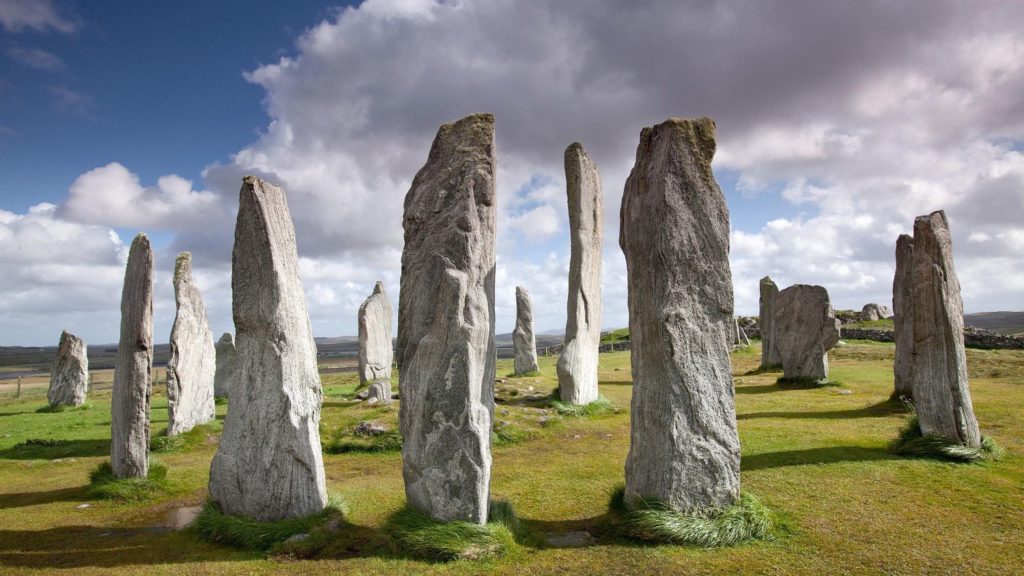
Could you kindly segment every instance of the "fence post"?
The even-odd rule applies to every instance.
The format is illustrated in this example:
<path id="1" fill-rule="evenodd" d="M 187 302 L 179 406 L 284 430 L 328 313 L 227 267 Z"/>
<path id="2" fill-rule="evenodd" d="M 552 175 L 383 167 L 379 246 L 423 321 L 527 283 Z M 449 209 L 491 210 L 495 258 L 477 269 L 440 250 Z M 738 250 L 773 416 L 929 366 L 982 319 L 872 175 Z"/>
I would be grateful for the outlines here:
<path id="1" fill-rule="evenodd" d="M 16 398 L 20 398 L 21 394 L 21 388 L 22 380 L 21 376 L 18 376 L 17 381 Z"/>

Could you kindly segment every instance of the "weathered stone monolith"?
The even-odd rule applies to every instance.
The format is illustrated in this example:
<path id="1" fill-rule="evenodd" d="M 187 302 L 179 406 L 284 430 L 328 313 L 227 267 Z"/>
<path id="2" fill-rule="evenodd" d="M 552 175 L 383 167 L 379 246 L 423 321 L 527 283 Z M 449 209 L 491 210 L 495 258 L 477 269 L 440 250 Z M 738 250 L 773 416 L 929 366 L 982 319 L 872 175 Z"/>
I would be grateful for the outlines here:
<path id="1" fill-rule="evenodd" d="M 893 284 L 893 300 L 895 343 L 894 378 L 894 397 L 913 398 L 913 360 L 914 346 L 912 292 L 913 256 L 913 240 L 909 235 L 903 234 L 898 237 L 895 256 L 895 272 Z"/>
<path id="2" fill-rule="evenodd" d="M 779 353 L 785 379 L 822 380 L 828 378 L 828 363 L 827 352 L 835 346 L 840 336 L 840 321 L 835 318 L 827 290 L 821 286 L 796 284 L 780 291 L 774 301 L 775 308 L 773 321 L 775 333 L 775 345 Z"/>
<path id="3" fill-rule="evenodd" d="M 61 336 L 57 353 L 51 366 L 50 383 L 47 396 L 50 406 L 81 406 L 85 402 L 88 390 L 88 363 L 86 343 L 80 338 L 65 330 Z"/>
<path id="4" fill-rule="evenodd" d="M 570 232 L 569 286 L 567 304 L 567 320 L 562 351 L 556 366 L 561 401 L 569 404 L 582 405 L 598 400 L 598 358 L 602 317 L 602 300 L 601 279 L 604 212 L 600 173 L 597 166 L 590 158 L 579 143 L 573 143 L 566 150 L 564 155 Z"/>
<path id="5" fill-rule="evenodd" d="M 775 329 L 773 320 L 774 310 L 774 302 L 779 292 L 778 287 L 769 276 L 765 276 L 759 283 L 760 294 L 759 305 L 759 327 L 762 346 L 761 367 L 766 369 L 779 366 L 781 362 L 775 339 Z"/>
<path id="6" fill-rule="evenodd" d="M 860 314 L 860 319 L 863 321 L 875 321 L 875 320 L 891 318 L 893 314 L 888 307 L 875 303 L 869 303 L 864 306 Z"/>
<path id="7" fill-rule="evenodd" d="M 495 195 L 494 117 L 489 114 L 477 114 L 440 127 L 425 165 L 417 174 L 405 199 L 404 231 L 397 353 L 400 376 L 400 422 L 403 439 L 403 474 L 408 504 L 437 520 L 486 523 L 491 462 L 490 442 L 495 370 L 494 317 L 495 233 L 496 206 Z"/>
<path id="8" fill-rule="evenodd" d="M 929 215 L 917 217 L 914 224 L 912 285 L 913 335 L 915 345 L 913 355 L 913 397 L 921 432 L 926 435 L 938 435 L 970 447 L 980 446 L 981 437 L 969 390 L 963 335 L 963 310 L 960 287 L 953 260 L 951 238 L 946 217 L 942 210 Z"/>
<path id="9" fill-rule="evenodd" d="M 229 332 L 225 332 L 216 344 L 216 366 L 214 382 L 214 393 L 216 397 L 223 398 L 228 398 L 235 379 L 235 369 L 236 349 L 233 334 Z"/>
<path id="10" fill-rule="evenodd" d="M 122 294 L 120 338 L 116 360 L 111 404 L 111 465 L 114 475 L 119 478 L 146 477 L 149 469 L 150 419 L 149 412 L 152 387 L 151 375 L 153 348 L 152 338 L 153 326 L 153 253 L 146 234 L 138 234 L 133 240 L 129 252 Z"/>
<path id="11" fill-rule="evenodd" d="M 527 290 L 520 286 L 516 286 L 516 324 L 513 334 L 514 356 L 514 370 L 516 375 L 522 375 L 537 372 L 539 368 L 537 358 L 535 336 L 533 326 L 532 300 Z"/>
<path id="12" fill-rule="evenodd" d="M 358 364 L 360 384 L 368 384 L 378 380 L 390 380 L 393 357 L 392 340 L 392 304 L 386 293 L 382 282 L 378 281 L 372 293 L 361 305 L 358 312 L 358 335 L 359 351 Z"/>
<path id="13" fill-rule="evenodd" d="M 367 402 L 371 404 L 377 403 L 390 404 L 392 397 L 392 390 L 390 380 L 381 380 L 371 383 L 367 392 Z"/>
<path id="14" fill-rule="evenodd" d="M 625 469 L 627 506 L 644 499 L 660 501 L 682 512 L 724 508 L 734 503 L 739 495 L 740 448 L 736 424 L 729 344 L 733 323 L 733 291 L 729 259 L 729 216 L 725 198 L 712 173 L 711 162 L 715 152 L 715 123 L 709 118 L 671 120 L 642 130 L 634 167 L 627 180 L 621 208 L 620 242 L 627 264 L 633 391 L 631 415 L 631 442 Z"/>
<path id="15" fill-rule="evenodd" d="M 211 466 L 209 496 L 225 513 L 263 521 L 304 516 L 320 512 L 326 506 L 327 498 L 319 432 L 320 407 L 322 394 L 313 337 L 300 278 L 294 228 L 283 190 L 258 178 L 246 176 L 241 187 L 232 262 L 233 319 L 236 330 L 236 367 L 223 434 Z"/>
<path id="16" fill-rule="evenodd" d="M 213 420 L 215 416 L 214 385 L 216 366 L 216 352 L 201 294 L 193 279 L 190 253 L 184 252 L 177 257 L 173 281 L 177 310 L 170 337 L 170 356 L 167 367 L 168 435 L 172 436 L 186 432 L 198 425 Z"/>

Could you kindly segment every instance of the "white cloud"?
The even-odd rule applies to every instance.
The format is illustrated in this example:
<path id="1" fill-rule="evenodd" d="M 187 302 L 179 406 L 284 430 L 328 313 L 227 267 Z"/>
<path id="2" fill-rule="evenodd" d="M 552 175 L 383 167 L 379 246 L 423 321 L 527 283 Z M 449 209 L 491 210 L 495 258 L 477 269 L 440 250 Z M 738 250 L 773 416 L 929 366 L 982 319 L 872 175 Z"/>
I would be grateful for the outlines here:
<path id="1" fill-rule="evenodd" d="M 52 30 L 63 33 L 70 33 L 75 31 L 78 26 L 77 22 L 59 13 L 53 0 L 0 0 L 0 25 L 8 32 L 21 32 L 27 30 L 32 30 L 41 32 Z"/>
<path id="2" fill-rule="evenodd" d="M 551 236 L 560 231 L 559 220 L 559 213 L 550 204 L 543 204 L 511 217 L 507 220 L 507 226 L 528 241 L 539 241 Z"/>
<path id="3" fill-rule="evenodd" d="M 20 63 L 35 69 L 53 71 L 61 70 L 65 68 L 65 64 L 63 60 L 54 54 L 38 48 L 28 48 L 17 46 L 12 46 L 7 52 L 9 56 Z"/>

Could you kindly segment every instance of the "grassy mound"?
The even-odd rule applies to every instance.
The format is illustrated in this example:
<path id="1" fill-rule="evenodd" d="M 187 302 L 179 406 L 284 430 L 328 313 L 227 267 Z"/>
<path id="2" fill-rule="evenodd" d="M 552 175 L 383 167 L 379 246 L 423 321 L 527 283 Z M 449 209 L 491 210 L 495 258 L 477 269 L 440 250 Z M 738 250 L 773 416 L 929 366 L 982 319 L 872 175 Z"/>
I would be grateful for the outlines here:
<path id="1" fill-rule="evenodd" d="M 505 446 L 517 444 L 534 438 L 536 435 L 536 431 L 509 424 L 496 423 L 492 432 L 492 443 L 497 446 Z"/>
<path id="2" fill-rule="evenodd" d="M 337 431 L 323 444 L 322 448 L 324 453 L 333 454 L 356 453 L 391 453 L 401 451 L 403 440 L 399 432 L 393 431 L 371 436 L 362 436 L 342 431 Z"/>
<path id="3" fill-rule="evenodd" d="M 207 437 L 220 432 L 220 427 L 214 423 L 207 423 L 196 426 L 184 433 L 173 436 L 167 436 L 166 431 L 162 434 L 156 437 L 151 440 L 150 449 L 153 452 L 164 453 L 172 453 L 199 447 L 205 443 Z"/>
<path id="4" fill-rule="evenodd" d="M 309 534 L 326 523 L 330 517 L 343 515 L 345 507 L 343 500 L 336 496 L 330 496 L 327 506 L 322 512 L 301 518 L 290 518 L 274 521 L 260 521 L 223 514 L 214 503 L 207 503 L 196 519 L 190 530 L 204 540 L 249 550 L 267 550 L 297 534 Z"/>
<path id="5" fill-rule="evenodd" d="M 593 417 L 616 413 L 618 410 L 608 399 L 603 396 L 599 396 L 597 400 L 584 405 L 574 405 L 563 402 L 556 397 L 551 400 L 550 404 L 560 415 L 574 417 Z"/>
<path id="6" fill-rule="evenodd" d="M 536 377 L 540 377 L 544 375 L 538 370 L 534 370 L 521 374 L 517 374 L 514 372 L 509 373 L 505 376 L 508 378 L 519 378 Z"/>
<path id="7" fill-rule="evenodd" d="M 465 560 L 479 560 L 506 556 L 517 548 L 516 537 L 518 521 L 510 504 L 503 501 L 495 501 L 490 504 L 487 523 L 483 525 L 460 521 L 450 522 L 440 522 L 417 510 L 408 507 L 394 514 L 389 521 L 389 527 L 401 547 L 413 556 L 436 561 Z"/>
<path id="8" fill-rule="evenodd" d="M 168 492 L 170 485 L 167 479 L 167 468 L 162 464 L 151 459 L 147 478 L 116 478 L 109 462 L 102 463 L 90 473 L 90 483 L 86 494 L 91 498 L 130 501 L 141 500 Z"/>
<path id="9" fill-rule="evenodd" d="M 38 409 L 35 413 L 60 413 L 74 411 L 88 410 L 92 408 L 92 403 L 84 403 L 80 406 L 58 405 L 48 405 Z"/>
<path id="10" fill-rule="evenodd" d="M 779 387 L 791 389 L 810 389 L 828 387 L 837 387 L 841 385 L 839 382 L 828 380 L 819 380 L 811 378 L 801 377 L 794 377 L 788 378 L 783 376 L 777 379 L 776 383 Z"/>
<path id="11" fill-rule="evenodd" d="M 747 493 L 742 494 L 738 502 L 725 510 L 704 514 L 698 513 L 692 514 L 680 513 L 657 501 L 648 501 L 636 509 L 628 509 L 624 500 L 624 488 L 620 486 L 612 495 L 610 508 L 618 520 L 618 530 L 625 536 L 644 541 L 711 548 L 737 545 L 748 541 L 772 539 L 777 524 L 771 511 L 754 496 Z"/>
<path id="12" fill-rule="evenodd" d="M 938 435 L 922 435 L 916 414 L 912 414 L 904 428 L 900 432 L 897 438 L 888 446 L 891 452 L 900 455 L 914 457 L 929 458 L 966 463 L 976 463 L 988 460 L 1000 460 L 1004 454 L 1004 450 L 991 437 L 983 437 L 980 447 L 971 447 L 963 445 Z"/>

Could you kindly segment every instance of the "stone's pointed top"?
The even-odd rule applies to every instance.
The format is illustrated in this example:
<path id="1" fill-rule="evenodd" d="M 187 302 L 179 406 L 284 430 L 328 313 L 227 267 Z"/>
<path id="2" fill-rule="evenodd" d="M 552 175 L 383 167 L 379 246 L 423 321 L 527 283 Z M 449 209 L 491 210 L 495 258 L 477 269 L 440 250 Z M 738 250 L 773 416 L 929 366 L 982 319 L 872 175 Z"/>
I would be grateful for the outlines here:
<path id="1" fill-rule="evenodd" d="M 146 233 L 139 233 L 133 238 L 132 245 L 133 248 L 137 244 L 141 246 L 143 245 L 149 247 L 150 242 Z"/>
<path id="2" fill-rule="evenodd" d="M 529 294 L 528 290 L 525 287 L 521 286 L 516 286 L 515 290 L 518 297 L 521 294 Z"/>
<path id="3" fill-rule="evenodd" d="M 385 292 L 385 288 L 382 281 L 377 281 L 374 288 L 373 293 L 374 294 L 384 294 Z"/>
<path id="4" fill-rule="evenodd" d="M 765 275 L 767 276 L 763 277 L 760 281 L 760 284 L 769 285 L 775 285 L 775 282 L 770 278 L 772 277 Z"/>
<path id="5" fill-rule="evenodd" d="M 588 157 L 587 153 L 581 143 L 577 142 L 572 142 L 566 149 L 564 154 L 567 161 L 570 157 Z"/>
<path id="6" fill-rule="evenodd" d="M 219 340 L 219 343 L 230 343 L 234 341 L 234 337 L 232 333 L 230 332 L 225 332 L 221 337 Z"/>
<path id="7" fill-rule="evenodd" d="M 192 276 L 191 256 L 190 252 L 182 252 L 176 258 L 174 275 L 173 280 L 176 283 L 183 280 L 186 281 L 190 281 Z"/>
<path id="8" fill-rule="evenodd" d="M 926 215 L 917 216 L 915 219 L 915 227 L 919 221 L 920 222 L 930 221 L 934 219 L 942 220 L 940 221 L 948 227 L 948 220 L 945 214 L 944 210 L 938 210 Z"/>
<path id="9" fill-rule="evenodd" d="M 698 153 L 700 158 L 705 164 L 710 165 L 716 151 L 716 124 L 710 117 L 688 118 L 673 117 L 657 125 L 645 128 L 641 132 L 641 149 L 644 145 L 653 135 L 667 131 L 682 133 L 682 141 L 690 142 L 694 151 Z"/>

